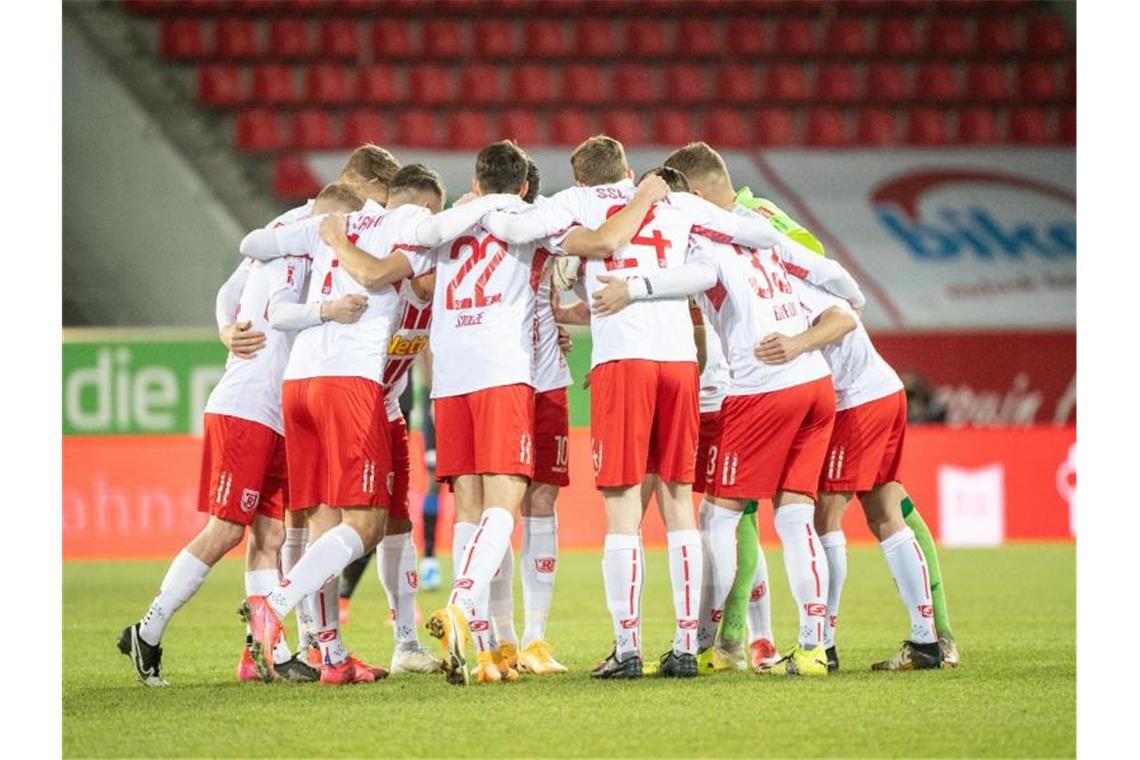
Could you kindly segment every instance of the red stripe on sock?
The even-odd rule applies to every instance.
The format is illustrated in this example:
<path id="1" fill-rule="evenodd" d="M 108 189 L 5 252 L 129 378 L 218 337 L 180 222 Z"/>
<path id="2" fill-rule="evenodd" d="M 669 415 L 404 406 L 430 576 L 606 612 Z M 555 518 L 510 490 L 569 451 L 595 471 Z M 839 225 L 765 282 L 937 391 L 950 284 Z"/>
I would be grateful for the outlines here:
<path id="1" fill-rule="evenodd" d="M 915 549 L 920 561 L 920 565 L 922 569 L 924 580 L 924 589 L 926 593 L 926 600 L 930 601 L 930 585 L 927 568 L 924 556 L 916 542 L 912 540 L 912 545 Z"/>
<path id="2" fill-rule="evenodd" d="M 637 549 L 632 549 L 632 571 L 631 584 L 629 598 L 629 613 L 632 615 L 635 611 L 635 595 L 637 579 Z"/>
<path id="3" fill-rule="evenodd" d="M 820 579 L 817 570 L 815 561 L 813 560 L 810 565 L 812 573 L 814 577 L 815 585 L 815 592 L 816 596 L 821 596 L 821 588 Z"/>
<path id="4" fill-rule="evenodd" d="M 469 550 L 467 553 L 467 558 L 461 573 L 462 575 L 466 575 L 474 554 L 478 542 L 483 532 L 483 526 L 481 524 L 479 529 L 469 544 Z"/>
<path id="5" fill-rule="evenodd" d="M 326 608 L 325 594 L 322 590 L 319 594 L 319 603 L 321 615 L 321 628 L 327 627 L 327 621 L 325 612 Z"/>
<path id="6" fill-rule="evenodd" d="M 809 550 L 812 558 L 816 558 L 816 553 L 814 548 L 814 544 L 812 540 L 812 529 L 810 524 L 805 524 L 805 529 L 807 534 Z"/>

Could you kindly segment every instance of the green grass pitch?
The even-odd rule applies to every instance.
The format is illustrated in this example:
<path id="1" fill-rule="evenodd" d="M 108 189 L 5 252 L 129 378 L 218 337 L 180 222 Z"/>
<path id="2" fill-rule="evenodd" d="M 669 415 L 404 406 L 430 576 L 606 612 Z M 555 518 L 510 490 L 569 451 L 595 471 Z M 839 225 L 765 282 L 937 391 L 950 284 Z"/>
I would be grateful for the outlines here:
<path id="1" fill-rule="evenodd" d="M 234 559 L 221 562 L 197 597 L 176 616 L 164 640 L 167 689 L 146 689 L 136 682 L 128 662 L 113 646 L 119 630 L 143 613 L 166 568 L 163 562 L 64 563 L 63 754 L 69 757 L 238 756 L 673 756 L 938 756 L 1047 757 L 1075 755 L 1075 548 L 1066 544 L 1024 544 L 996 550 L 943 550 L 942 563 L 964 666 L 951 672 L 870 673 L 869 663 L 892 653 L 909 628 L 878 548 L 851 547 L 839 638 L 842 671 L 824 680 L 794 680 L 734 672 L 685 681 L 593 682 L 586 671 L 610 649 L 611 633 L 603 595 L 598 552 L 562 553 L 548 635 L 570 675 L 485 687 L 451 688 L 441 677 L 401 676 L 373 685 L 333 688 L 316 685 L 238 684 L 233 676 L 244 633 L 234 612 L 241 595 L 241 564 Z M 385 601 L 372 568 L 357 593 L 345 639 L 361 658 L 386 665 L 393 648 Z M 650 552 L 644 598 L 644 636 L 647 658 L 668 648 L 672 615 L 664 553 Z M 790 644 L 796 618 L 777 550 L 768 551 L 777 645 Z M 443 599 L 443 592 L 421 593 L 420 604 L 427 611 Z"/>

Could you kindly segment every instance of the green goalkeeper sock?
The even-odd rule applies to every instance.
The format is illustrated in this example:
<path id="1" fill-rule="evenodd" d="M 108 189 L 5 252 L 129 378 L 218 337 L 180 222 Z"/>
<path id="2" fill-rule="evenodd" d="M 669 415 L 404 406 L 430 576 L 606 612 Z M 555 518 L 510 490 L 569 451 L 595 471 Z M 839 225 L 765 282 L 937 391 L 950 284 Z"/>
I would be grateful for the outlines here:
<path id="1" fill-rule="evenodd" d="M 901 505 L 904 521 L 911 529 L 927 563 L 934 611 L 935 627 L 938 634 L 950 638 L 954 638 L 950 627 L 948 606 L 944 589 L 936 546 L 929 529 L 910 498 L 906 496 Z"/>
<path id="2" fill-rule="evenodd" d="M 720 631 L 721 638 L 727 641 L 737 642 L 746 640 L 747 615 L 752 582 L 758 562 L 758 534 L 756 514 L 758 503 L 750 500 L 738 524 L 736 535 L 737 549 L 737 568 L 733 584 L 726 599 Z"/>

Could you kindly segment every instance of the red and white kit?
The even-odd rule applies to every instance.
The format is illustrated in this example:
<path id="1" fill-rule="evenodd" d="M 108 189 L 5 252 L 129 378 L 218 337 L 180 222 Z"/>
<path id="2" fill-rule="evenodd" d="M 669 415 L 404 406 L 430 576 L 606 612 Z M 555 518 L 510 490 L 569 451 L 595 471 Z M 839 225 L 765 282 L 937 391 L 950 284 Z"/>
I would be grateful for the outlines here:
<path id="1" fill-rule="evenodd" d="M 837 342 L 826 346 L 821 352 L 831 368 L 836 397 L 837 415 L 820 478 L 820 490 L 824 492 L 861 492 L 897 480 L 905 437 L 907 416 L 905 391 L 898 375 L 877 352 L 863 324 L 859 322 L 856 328 Z M 797 292 L 810 318 L 814 319 L 831 307 L 850 310 L 846 303 L 809 284 L 804 284 Z"/>
<path id="2" fill-rule="evenodd" d="M 534 345 L 533 364 L 535 395 L 534 431 L 535 465 L 533 481 L 563 487 L 569 485 L 568 445 L 569 441 L 569 417 L 567 388 L 571 382 L 571 376 L 563 353 L 559 345 L 559 335 L 552 308 L 549 266 L 544 266 L 538 274 L 540 278 L 536 296 L 536 309 L 532 336 Z M 550 261 L 548 252 L 541 249 L 537 255 Z"/>
<path id="3" fill-rule="evenodd" d="M 705 366 L 700 376 L 700 426 L 693 491 L 697 493 L 704 493 L 715 469 L 715 440 L 722 406 L 731 378 L 720 336 L 698 305 L 694 318 L 704 325 L 706 354 Z"/>

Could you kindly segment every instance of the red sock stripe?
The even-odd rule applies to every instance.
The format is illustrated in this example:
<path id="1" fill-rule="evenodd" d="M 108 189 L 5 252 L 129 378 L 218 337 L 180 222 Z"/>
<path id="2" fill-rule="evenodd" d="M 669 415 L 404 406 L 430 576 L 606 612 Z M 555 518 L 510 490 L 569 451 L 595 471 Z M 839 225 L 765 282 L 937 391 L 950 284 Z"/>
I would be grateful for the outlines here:
<path id="1" fill-rule="evenodd" d="M 479 540 L 483 532 L 485 522 L 485 518 L 480 524 L 479 529 L 470 542 L 466 560 L 463 568 L 461 574 L 466 575 Z"/>
<path id="2" fill-rule="evenodd" d="M 820 578 L 817 571 L 816 562 L 813 560 L 810 565 L 812 573 L 814 578 L 815 584 L 815 592 L 816 596 L 820 596 L 822 592 L 821 591 L 821 587 Z"/>
<path id="3" fill-rule="evenodd" d="M 631 583 L 629 597 L 629 612 L 631 615 L 635 613 L 635 595 L 637 584 L 637 567 L 638 549 L 632 549 L 632 570 Z"/>
<path id="4" fill-rule="evenodd" d="M 930 602 L 930 585 L 927 567 L 924 556 L 916 541 L 912 541 L 912 545 L 915 549 L 922 569 L 924 580 L 924 589 L 926 593 L 926 600 Z"/>
<path id="5" fill-rule="evenodd" d="M 325 612 L 326 608 L 325 596 L 324 591 L 320 591 L 318 597 L 318 601 L 321 614 L 321 628 L 327 627 L 327 621 Z"/>
<path id="6" fill-rule="evenodd" d="M 691 607 L 689 579 L 690 579 L 689 570 L 689 566 L 687 558 L 687 546 L 681 545 L 683 577 L 684 583 L 685 613 L 686 617 L 691 616 Z"/>
<path id="7" fill-rule="evenodd" d="M 805 530 L 807 535 L 808 541 L 808 545 L 810 553 L 812 558 L 816 558 L 816 553 L 814 547 L 814 543 L 812 539 L 812 528 L 810 524 L 805 524 Z"/>

